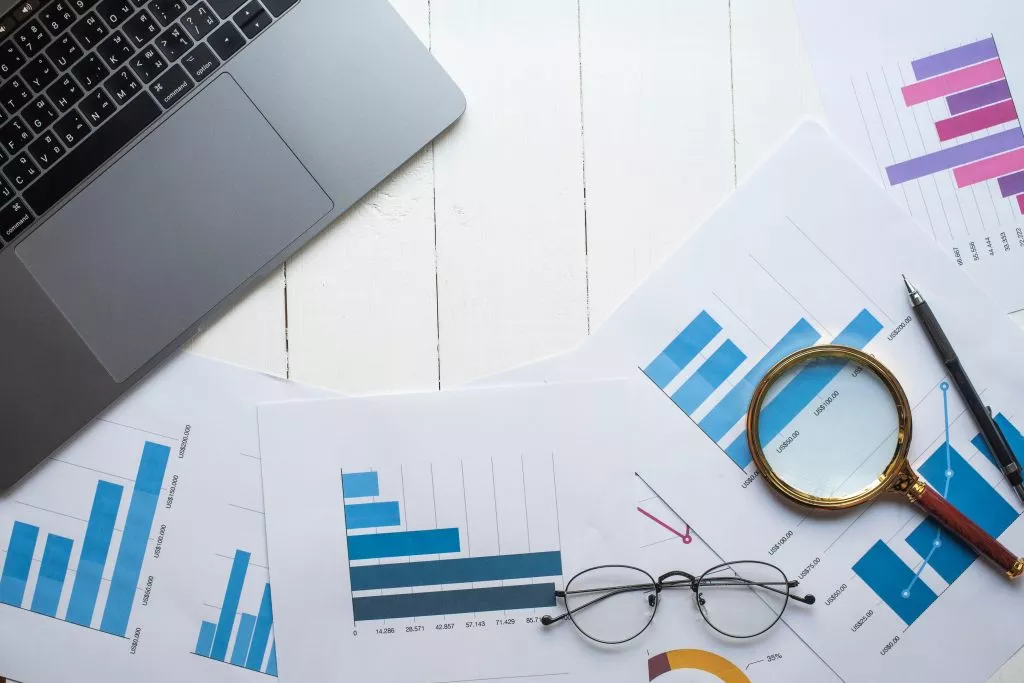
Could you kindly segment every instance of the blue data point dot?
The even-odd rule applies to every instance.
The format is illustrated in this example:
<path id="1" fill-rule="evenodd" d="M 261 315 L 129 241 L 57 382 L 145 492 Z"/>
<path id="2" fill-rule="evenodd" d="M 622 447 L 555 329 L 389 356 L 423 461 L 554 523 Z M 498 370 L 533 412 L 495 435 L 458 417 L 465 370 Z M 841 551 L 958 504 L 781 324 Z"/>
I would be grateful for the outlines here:
<path id="1" fill-rule="evenodd" d="M 901 597 L 905 599 L 909 598 L 910 594 L 909 590 L 904 589 L 901 593 Z"/>
<path id="2" fill-rule="evenodd" d="M 951 469 L 946 469 L 944 474 L 947 479 L 949 479 L 953 477 L 955 472 Z"/>
<path id="3" fill-rule="evenodd" d="M 938 548 L 942 546 L 942 542 L 941 539 L 937 538 L 933 541 L 933 547 Z"/>
<path id="4" fill-rule="evenodd" d="M 950 387 L 949 383 L 945 381 L 944 381 L 939 384 L 940 389 L 944 392 L 948 391 Z"/>

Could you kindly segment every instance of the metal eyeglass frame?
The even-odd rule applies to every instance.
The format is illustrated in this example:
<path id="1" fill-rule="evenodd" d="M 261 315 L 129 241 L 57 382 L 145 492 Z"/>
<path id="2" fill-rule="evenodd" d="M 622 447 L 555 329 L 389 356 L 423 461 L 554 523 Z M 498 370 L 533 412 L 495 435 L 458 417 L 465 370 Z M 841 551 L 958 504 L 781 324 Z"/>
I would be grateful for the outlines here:
<path id="1" fill-rule="evenodd" d="M 662 590 L 674 588 L 690 588 L 700 603 L 698 609 L 706 623 L 717 632 L 728 637 L 742 639 L 755 637 L 764 633 L 778 623 L 790 599 L 809 605 L 815 604 L 815 597 L 809 594 L 804 596 L 795 595 L 789 590 L 800 585 L 798 580 L 789 580 L 781 569 L 769 563 L 755 560 L 746 560 L 721 563 L 710 568 L 698 576 L 679 570 L 667 572 L 656 579 L 645 570 L 629 565 L 600 565 L 583 570 L 572 577 L 566 586 L 571 587 L 573 581 L 586 573 L 603 569 L 625 569 L 639 572 L 650 578 L 650 583 L 621 585 L 575 591 L 560 590 L 555 592 L 555 597 L 565 600 L 568 595 L 579 595 L 589 593 L 603 593 L 603 595 L 554 617 L 549 615 L 541 616 L 541 624 L 545 626 L 555 625 L 568 618 L 582 635 L 601 644 L 614 645 L 626 643 L 638 637 L 647 630 L 657 613 Z M 699 608 L 703 600 L 698 589 L 708 587 L 737 586 L 756 586 L 784 596 L 785 601 L 772 622 L 758 632 L 744 635 L 737 635 L 724 631 L 711 622 L 704 610 Z M 603 640 L 588 633 L 576 621 L 573 615 L 589 607 L 612 597 L 626 593 L 649 590 L 653 587 L 653 592 L 648 598 L 648 603 L 653 609 L 648 620 L 636 634 L 621 640 Z M 740 564 L 759 564 L 776 570 L 785 581 L 779 582 L 762 582 L 749 580 L 737 575 L 708 577 L 710 573 Z"/>

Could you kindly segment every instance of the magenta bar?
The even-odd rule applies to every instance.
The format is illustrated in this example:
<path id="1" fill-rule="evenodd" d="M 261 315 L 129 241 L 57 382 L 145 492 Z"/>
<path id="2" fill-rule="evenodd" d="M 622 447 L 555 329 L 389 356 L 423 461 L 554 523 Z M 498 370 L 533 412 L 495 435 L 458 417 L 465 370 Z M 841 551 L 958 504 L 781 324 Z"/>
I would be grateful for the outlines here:
<path id="1" fill-rule="evenodd" d="M 951 115 L 957 115 L 990 104 L 1012 98 L 1007 80 L 1001 80 L 948 96 L 946 99 Z"/>
<path id="2" fill-rule="evenodd" d="M 916 79 L 921 80 L 925 79 L 998 57 L 998 52 L 993 36 L 981 40 L 913 61 L 911 65 Z"/>
<path id="3" fill-rule="evenodd" d="M 958 187 L 965 187 L 1014 172 L 1024 170 L 1024 149 L 1018 149 L 1013 151 L 988 158 L 954 169 L 954 175 Z"/>
<path id="4" fill-rule="evenodd" d="M 1020 209 L 1022 214 L 1024 214 L 1024 194 L 1017 196 L 1018 205 Z"/>
<path id="5" fill-rule="evenodd" d="M 941 141 L 946 141 L 1016 120 L 1017 113 L 1012 99 L 971 111 L 967 113 L 941 120 L 936 122 L 936 130 Z"/>
<path id="6" fill-rule="evenodd" d="M 902 93 L 907 106 L 911 106 L 949 95 L 1004 78 L 1003 69 L 999 58 L 988 61 L 940 76 L 908 85 L 902 88 Z"/>
<path id="7" fill-rule="evenodd" d="M 1024 172 L 1020 172 L 999 178 L 999 185 L 1002 197 L 1009 197 L 1020 194 L 1024 194 Z"/>

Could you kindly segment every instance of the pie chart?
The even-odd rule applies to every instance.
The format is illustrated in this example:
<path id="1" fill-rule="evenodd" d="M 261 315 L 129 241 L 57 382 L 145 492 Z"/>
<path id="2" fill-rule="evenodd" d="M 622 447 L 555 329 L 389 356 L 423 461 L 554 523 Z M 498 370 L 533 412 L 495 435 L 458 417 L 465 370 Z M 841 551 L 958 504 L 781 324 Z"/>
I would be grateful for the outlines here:
<path id="1" fill-rule="evenodd" d="M 659 654 L 650 658 L 648 664 L 650 682 L 672 671 L 683 670 L 693 670 L 705 672 L 716 677 L 723 683 L 750 683 L 750 679 L 746 676 L 742 670 L 730 661 L 719 655 L 708 651 L 697 649 L 676 649 Z M 667 683 L 670 677 L 666 677 L 665 683 Z"/>

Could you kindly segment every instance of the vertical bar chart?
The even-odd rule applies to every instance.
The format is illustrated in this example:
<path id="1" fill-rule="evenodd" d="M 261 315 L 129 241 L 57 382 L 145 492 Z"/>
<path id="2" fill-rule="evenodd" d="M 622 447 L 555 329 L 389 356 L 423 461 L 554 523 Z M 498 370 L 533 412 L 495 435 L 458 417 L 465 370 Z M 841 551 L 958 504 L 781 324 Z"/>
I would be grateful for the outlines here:
<path id="1" fill-rule="evenodd" d="M 555 604 L 556 579 L 562 575 L 561 551 L 554 547 L 524 552 L 470 553 L 469 530 L 456 526 L 438 525 L 437 518 L 427 518 L 436 528 L 410 528 L 409 520 L 403 518 L 404 503 L 394 500 L 366 500 L 380 495 L 381 484 L 379 472 L 342 473 L 341 495 L 343 500 L 354 621 L 358 622 L 551 607 Z M 684 343 L 677 343 L 661 363 L 675 363 L 692 352 Z M 502 534 L 498 503 L 496 499 L 486 523 L 499 526 L 494 529 L 500 551 Z M 515 493 L 522 497 L 521 512 L 528 517 L 527 465 L 522 464 L 522 490 Z M 705 320 L 697 322 L 705 331 L 694 334 L 706 334 L 710 324 Z M 462 471 L 459 486 L 469 486 Z M 465 524 L 471 527 L 470 512 L 466 510 Z M 528 546 L 530 542 L 530 521 L 526 521 Z M 495 487 L 496 475 L 492 471 L 489 482 Z M 544 487 L 554 493 L 554 486 L 545 482 Z M 548 471 L 542 475 L 550 479 L 554 472 Z"/>
<path id="2" fill-rule="evenodd" d="M 267 657 L 267 649 L 271 642 L 273 623 L 270 583 L 263 583 L 261 600 L 258 612 L 254 614 L 242 611 L 240 607 L 252 557 L 250 552 L 236 548 L 229 570 L 217 621 L 202 621 L 193 653 L 212 660 L 266 674 L 276 676 L 276 657 Z"/>
<path id="3" fill-rule="evenodd" d="M 939 173 L 950 172 L 957 188 L 966 188 L 996 179 L 1003 197 L 1016 197 L 1019 210 L 1024 214 L 1024 187 L 1021 183 L 1021 173 L 1024 169 L 1024 141 L 1017 112 L 994 38 L 989 37 L 915 60 L 910 64 L 916 80 L 903 86 L 901 92 L 905 107 L 926 106 L 942 99 L 950 115 L 935 121 L 934 126 L 940 143 L 960 141 L 948 147 L 890 165 L 885 169 L 890 185 L 896 186 Z"/>
<path id="4" fill-rule="evenodd" d="M 773 365 L 790 353 L 816 343 L 822 335 L 803 317 L 743 375 L 733 380 L 733 386 L 711 407 L 706 406 L 714 392 L 727 383 L 739 371 L 748 356 L 730 339 L 724 339 L 683 383 L 679 389 L 669 394 L 666 389 L 704 352 L 710 349 L 723 327 L 705 311 L 701 311 L 643 371 L 683 412 L 696 421 L 707 436 L 718 443 L 737 466 L 744 469 L 752 463 L 744 430 L 729 439 L 729 434 L 744 417 L 755 387 Z M 798 374 L 790 384 L 766 406 L 762 418 L 762 432 L 766 440 L 773 438 L 806 407 L 834 379 L 837 368 L 826 371 L 809 368 Z M 882 330 L 882 324 L 865 308 L 831 342 L 863 349 Z"/>
<path id="5" fill-rule="evenodd" d="M 41 528 L 16 520 L 12 529 L 0 585 L 0 603 L 119 637 L 125 637 L 138 590 L 140 577 L 169 460 L 170 447 L 146 440 L 143 445 L 137 472 L 131 486 L 131 499 L 122 529 L 115 528 L 126 486 L 102 479 L 97 482 L 78 555 L 74 557 L 75 539 L 49 533 L 41 544 Z M 115 547 L 116 554 L 109 578 L 104 576 Z M 67 604 L 64 614 L 60 614 L 61 599 L 67 595 Z M 103 614 L 96 623 L 100 606 Z"/>

